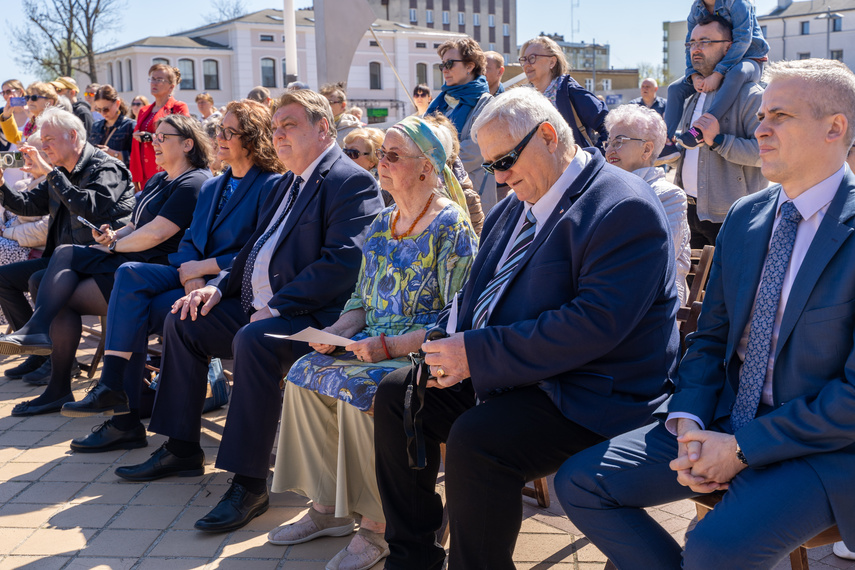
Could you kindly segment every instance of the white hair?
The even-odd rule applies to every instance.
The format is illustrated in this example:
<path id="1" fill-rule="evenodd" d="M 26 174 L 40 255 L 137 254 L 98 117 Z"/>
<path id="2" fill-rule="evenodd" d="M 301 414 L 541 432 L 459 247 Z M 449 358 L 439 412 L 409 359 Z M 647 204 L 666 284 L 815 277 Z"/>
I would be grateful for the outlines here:
<path id="1" fill-rule="evenodd" d="M 73 106 L 69 98 L 63 95 L 59 95 L 57 102 L 53 105 L 61 109 L 71 113 L 73 112 Z"/>
<path id="2" fill-rule="evenodd" d="M 607 114 L 605 120 L 605 127 L 608 132 L 617 135 L 623 135 L 635 138 L 640 138 L 652 142 L 654 146 L 652 157 L 654 161 L 662 151 L 666 143 L 667 133 L 665 122 L 658 112 L 644 106 L 635 104 L 624 104 L 614 109 Z"/>
<path id="3" fill-rule="evenodd" d="M 41 149 L 42 148 L 42 144 L 40 132 L 37 130 L 26 139 L 26 143 L 31 146 Z"/>
<path id="4" fill-rule="evenodd" d="M 85 145 L 87 139 L 85 127 L 82 121 L 72 113 L 63 110 L 56 107 L 49 107 L 39 115 L 36 121 L 36 126 L 40 131 L 45 125 L 49 125 L 68 133 L 74 131 L 77 133 L 78 147 L 81 148 Z"/>
<path id="5" fill-rule="evenodd" d="M 575 145 L 572 132 L 562 116 L 546 97 L 533 88 L 527 86 L 512 89 L 488 103 L 475 121 L 471 130 L 473 140 L 477 141 L 478 133 L 484 126 L 496 124 L 503 128 L 509 139 L 518 142 L 522 140 L 537 124 L 548 121 L 556 131 L 559 142 L 567 147 Z"/>

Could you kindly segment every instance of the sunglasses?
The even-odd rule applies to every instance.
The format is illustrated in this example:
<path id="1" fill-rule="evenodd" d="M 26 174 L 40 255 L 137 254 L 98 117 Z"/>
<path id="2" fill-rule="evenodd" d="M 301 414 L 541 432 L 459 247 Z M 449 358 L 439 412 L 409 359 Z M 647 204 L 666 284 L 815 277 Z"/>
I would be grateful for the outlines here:
<path id="1" fill-rule="evenodd" d="M 454 59 L 449 59 L 442 62 L 439 66 L 440 70 L 450 70 L 454 67 L 455 63 L 460 62 L 462 63 L 466 60 Z"/>
<path id="2" fill-rule="evenodd" d="M 373 154 L 369 152 L 361 152 L 357 149 L 349 148 L 343 148 L 342 151 L 346 156 L 353 160 L 357 159 L 361 156 L 367 156 Z"/>
<path id="3" fill-rule="evenodd" d="M 25 100 L 36 102 L 39 99 L 49 99 L 51 98 L 46 96 L 40 95 L 26 95 L 24 96 Z"/>
<path id="4" fill-rule="evenodd" d="M 133 106 L 143 106 L 143 103 L 139 101 L 134 101 L 130 104 Z"/>
<path id="5" fill-rule="evenodd" d="M 416 93 L 412 96 L 415 98 L 423 98 L 430 97 L 430 95 L 429 93 L 419 92 L 420 93 Z"/>
<path id="6" fill-rule="evenodd" d="M 93 111 L 94 111 L 103 115 L 104 114 L 110 110 L 112 105 L 108 105 L 110 106 L 100 107 L 93 107 Z"/>
<path id="7" fill-rule="evenodd" d="M 421 156 L 409 156 L 401 155 L 394 151 L 386 151 L 382 149 L 378 149 L 376 152 L 376 155 L 379 161 L 387 160 L 390 163 L 396 163 L 399 159 L 404 158 L 410 158 L 412 159 L 421 158 Z"/>
<path id="8" fill-rule="evenodd" d="M 214 128 L 215 136 L 220 137 L 229 142 L 234 136 L 241 136 L 242 133 L 240 133 L 228 127 L 224 127 L 223 125 L 216 125 Z"/>
<path id="9" fill-rule="evenodd" d="M 153 141 L 159 144 L 163 144 L 167 137 L 176 137 L 187 138 L 180 134 L 166 133 L 155 133 L 151 136 L 153 137 Z"/>
<path id="10" fill-rule="evenodd" d="M 503 172 L 508 170 L 513 167 L 520 157 L 521 153 L 542 124 L 547 121 L 542 121 L 535 126 L 512 151 L 492 162 L 486 162 L 482 164 L 482 168 L 489 174 L 494 174 L 496 170 Z"/>

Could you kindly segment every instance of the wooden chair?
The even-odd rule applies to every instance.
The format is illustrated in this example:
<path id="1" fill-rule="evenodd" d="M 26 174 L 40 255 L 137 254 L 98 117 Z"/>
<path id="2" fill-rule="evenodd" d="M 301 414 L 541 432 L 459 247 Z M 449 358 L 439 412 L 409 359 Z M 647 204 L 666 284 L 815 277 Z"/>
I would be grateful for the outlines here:
<path id="1" fill-rule="evenodd" d="M 91 379 L 95 374 L 105 351 L 106 329 L 106 315 L 100 315 L 100 328 L 96 328 L 88 325 L 83 325 L 83 331 L 95 337 L 99 338 L 99 343 L 91 360 L 88 364 L 80 364 L 81 369 L 87 372 L 87 377 Z"/>
<path id="2" fill-rule="evenodd" d="M 697 320 L 701 310 L 706 285 L 708 280 L 715 247 L 707 245 L 701 250 L 692 250 L 692 263 L 687 280 L 691 280 L 688 297 L 685 305 L 680 307 L 677 313 L 682 347 L 685 351 L 685 336 L 697 329 Z"/>

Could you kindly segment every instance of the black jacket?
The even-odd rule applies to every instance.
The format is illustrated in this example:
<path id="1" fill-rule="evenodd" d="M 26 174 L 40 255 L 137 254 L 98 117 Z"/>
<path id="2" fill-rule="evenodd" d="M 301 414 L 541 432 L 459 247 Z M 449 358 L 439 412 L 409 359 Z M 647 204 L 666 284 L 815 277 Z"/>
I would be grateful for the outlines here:
<path id="1" fill-rule="evenodd" d="M 97 226 L 108 223 L 114 228 L 125 226 L 135 203 L 134 191 L 129 170 L 120 162 L 110 157 L 87 142 L 80 157 L 71 173 L 60 167 L 53 169 L 43 182 L 28 192 L 20 192 L 10 188 L 6 185 L 0 186 L 0 199 L 4 207 L 19 215 L 32 216 L 50 215 L 49 227 L 45 255 L 49 255 L 59 244 L 79 244 L 86 245 L 95 243 L 89 228 L 76 219 L 79 214 Z"/>
<path id="2" fill-rule="evenodd" d="M 90 106 L 87 102 L 83 101 L 72 102 L 73 114 L 79 118 L 83 123 L 88 137 L 91 133 L 94 121 Z"/>

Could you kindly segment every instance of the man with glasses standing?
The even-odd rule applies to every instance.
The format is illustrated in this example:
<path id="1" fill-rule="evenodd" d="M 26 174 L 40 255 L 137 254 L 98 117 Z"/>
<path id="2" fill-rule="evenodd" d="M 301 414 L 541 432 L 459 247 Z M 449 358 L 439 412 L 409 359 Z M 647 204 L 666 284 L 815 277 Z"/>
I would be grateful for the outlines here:
<path id="1" fill-rule="evenodd" d="M 693 125 L 699 125 L 703 132 L 704 144 L 683 151 L 683 155 L 677 165 L 675 183 L 684 189 L 688 198 L 688 220 L 692 235 L 691 248 L 701 248 L 705 245 L 713 245 L 730 206 L 739 198 L 758 191 L 769 184 L 760 171 L 760 155 L 757 140 L 753 134 L 758 124 L 757 115 L 764 89 L 758 82 L 748 82 L 741 87 L 737 101 L 722 115 L 720 121 L 706 111 L 715 99 L 718 91 L 697 93 L 686 101 L 680 124 L 686 131 Z M 716 65 L 724 58 L 730 44 L 732 26 L 721 17 L 713 16 L 701 20 L 693 30 L 688 47 L 696 73 L 707 77 L 715 72 Z"/>
<path id="2" fill-rule="evenodd" d="M 441 569 L 446 552 L 434 540 L 442 519 L 442 501 L 435 492 L 440 442 L 447 442 L 446 490 L 451 536 L 450 568 L 512 569 L 514 544 L 522 521 L 521 491 L 526 482 L 552 473 L 570 456 L 630 426 L 642 426 L 670 391 L 679 345 L 675 319 L 677 305 L 673 249 L 664 212 L 651 188 L 642 179 L 608 165 L 600 152 L 589 153 L 574 142 L 570 128 L 546 98 L 530 89 L 513 89 L 494 100 L 472 127 L 485 160 L 484 168 L 515 191 L 489 214 L 469 282 L 440 318 L 438 326 L 451 336 L 422 344 L 431 376 L 422 400 L 409 406 L 420 411 L 421 432 L 413 440 L 422 442 L 426 466 L 417 472 L 410 468 L 404 418 L 407 413 L 405 398 L 418 369 L 406 367 L 383 378 L 374 400 L 376 469 L 387 524 L 386 539 L 391 547 L 386 569 Z"/>

